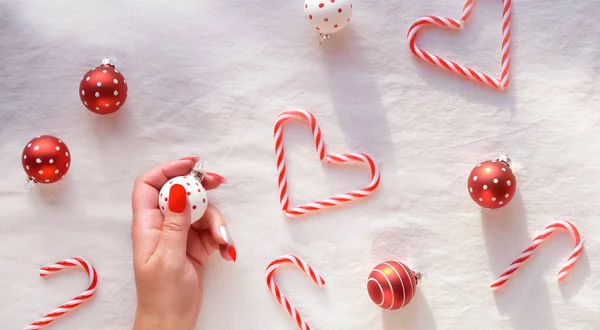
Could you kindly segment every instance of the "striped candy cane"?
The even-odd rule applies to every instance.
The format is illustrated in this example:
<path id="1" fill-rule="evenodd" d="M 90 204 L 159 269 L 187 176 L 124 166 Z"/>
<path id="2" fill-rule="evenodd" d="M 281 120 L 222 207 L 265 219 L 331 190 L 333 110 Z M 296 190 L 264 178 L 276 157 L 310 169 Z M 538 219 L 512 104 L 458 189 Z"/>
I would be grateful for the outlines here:
<path id="1" fill-rule="evenodd" d="M 563 229 L 568 231 L 573 237 L 575 241 L 575 247 L 564 266 L 562 267 L 557 276 L 557 281 L 562 281 L 567 275 L 577 261 L 583 249 L 584 243 L 578 230 L 575 225 L 568 221 L 558 221 L 550 224 L 546 228 L 542 233 L 538 235 L 516 260 L 512 262 L 508 268 L 491 286 L 492 289 L 496 289 L 500 287 L 510 279 L 512 275 L 531 255 L 552 233 L 558 229 Z"/>
<path id="2" fill-rule="evenodd" d="M 510 51 L 510 42 L 511 32 L 510 28 L 511 18 L 511 0 L 503 0 L 502 27 L 501 66 L 501 76 L 500 80 L 457 63 L 428 52 L 420 48 L 416 44 L 416 39 L 418 31 L 422 28 L 428 25 L 435 25 L 455 29 L 459 29 L 466 23 L 470 16 L 472 11 L 474 0 L 467 0 L 463 8 L 462 16 L 460 21 L 452 18 L 437 16 L 428 16 L 420 18 L 412 24 L 408 31 L 408 37 L 410 48 L 413 54 L 423 60 L 466 77 L 488 85 L 494 88 L 504 89 L 509 85 Z"/>
<path id="3" fill-rule="evenodd" d="M 90 263 L 83 259 L 79 258 L 73 258 L 60 261 L 46 267 L 41 268 L 39 271 L 40 276 L 44 277 L 56 272 L 58 272 L 68 267 L 80 267 L 84 269 L 88 275 L 90 280 L 88 288 L 82 293 L 74 298 L 70 301 L 60 306 L 55 310 L 47 314 L 39 320 L 33 323 L 25 329 L 28 330 L 40 329 L 45 326 L 51 323 L 56 319 L 77 307 L 86 300 L 90 298 L 95 294 L 98 280 L 96 270 Z"/>
<path id="4" fill-rule="evenodd" d="M 361 199 L 366 197 L 373 193 L 379 185 L 380 179 L 379 169 L 371 157 L 366 154 L 362 153 L 327 154 L 324 142 L 322 136 L 321 130 L 314 115 L 308 111 L 298 110 L 292 110 L 283 112 L 279 115 L 275 123 L 274 129 L 275 143 L 275 149 L 277 160 L 278 182 L 280 193 L 280 201 L 281 207 L 285 212 L 286 216 L 291 217 L 304 215 L 313 212 L 336 206 L 344 203 Z M 371 174 L 371 182 L 366 187 L 356 190 L 351 191 L 322 200 L 296 207 L 290 208 L 283 141 L 283 123 L 292 119 L 298 119 L 306 121 L 310 125 L 313 135 L 316 149 L 319 155 L 319 159 L 328 163 L 337 164 L 341 164 L 353 162 L 362 162 L 369 166 Z"/>
<path id="5" fill-rule="evenodd" d="M 291 263 L 295 265 L 306 274 L 317 284 L 322 288 L 325 284 L 325 280 L 309 265 L 297 256 L 291 255 L 285 255 L 276 259 L 269 264 L 266 269 L 265 274 L 267 285 L 280 304 L 284 307 L 289 314 L 296 322 L 299 328 L 303 330 L 311 330 L 310 326 L 305 321 L 297 310 L 282 293 L 281 291 L 275 282 L 274 277 L 275 272 L 280 266 Z"/>

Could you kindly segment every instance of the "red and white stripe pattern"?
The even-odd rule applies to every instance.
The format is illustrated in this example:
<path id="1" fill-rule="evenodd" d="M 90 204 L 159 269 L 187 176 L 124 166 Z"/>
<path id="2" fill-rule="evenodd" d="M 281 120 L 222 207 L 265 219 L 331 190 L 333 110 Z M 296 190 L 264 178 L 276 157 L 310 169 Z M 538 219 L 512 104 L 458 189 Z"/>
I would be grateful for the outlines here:
<path id="1" fill-rule="evenodd" d="M 563 229 L 569 232 L 573 237 L 575 241 L 575 247 L 564 266 L 562 267 L 557 276 L 557 281 L 562 281 L 567 275 L 577 261 L 583 249 L 584 243 L 578 230 L 575 225 L 567 220 L 554 222 L 547 226 L 545 230 L 535 238 L 532 242 L 515 261 L 513 261 L 506 271 L 491 285 L 491 289 L 497 289 L 507 282 L 515 271 L 519 268 L 546 239 L 554 232 L 559 229 Z"/>
<path id="2" fill-rule="evenodd" d="M 280 201 L 281 207 L 285 212 L 286 216 L 291 217 L 304 215 L 313 212 L 340 205 L 347 202 L 354 201 L 364 198 L 372 194 L 376 189 L 380 182 L 380 173 L 377 166 L 371 157 L 366 154 L 362 153 L 327 154 L 321 131 L 316 119 L 312 113 L 302 110 L 291 110 L 283 112 L 279 115 L 275 123 L 274 129 L 275 143 L 275 149 L 277 160 L 278 182 L 280 193 Z M 311 203 L 291 208 L 289 204 L 288 188 L 283 141 L 283 124 L 287 121 L 292 119 L 298 119 L 306 121 L 310 125 L 313 135 L 316 149 L 319 155 L 319 159 L 328 163 L 337 164 L 341 164 L 353 162 L 361 162 L 368 165 L 371 173 L 371 182 L 365 187 Z"/>
<path id="3" fill-rule="evenodd" d="M 267 285 L 280 304 L 284 307 L 289 314 L 296 322 L 299 328 L 303 330 L 311 330 L 310 326 L 306 323 L 298 311 L 281 292 L 274 279 L 274 273 L 279 267 L 288 264 L 293 264 L 306 274 L 317 284 L 322 288 L 325 284 L 325 280 L 309 265 L 297 256 L 291 255 L 284 255 L 271 262 L 267 267 L 265 273 Z"/>
<path id="4" fill-rule="evenodd" d="M 370 274 L 367 284 L 367 289 L 370 297 L 375 304 L 384 309 L 395 310 L 406 306 L 413 298 L 416 292 L 417 280 L 416 276 L 405 264 L 394 261 L 388 261 L 380 264 L 375 267 Z"/>
<path id="5" fill-rule="evenodd" d="M 460 21 L 452 18 L 439 16 L 428 16 L 420 18 L 411 25 L 407 35 L 412 53 L 416 56 L 430 63 L 495 88 L 502 89 L 506 89 L 509 83 L 510 55 L 510 45 L 511 31 L 510 27 L 511 21 L 511 0 L 503 0 L 502 27 L 501 62 L 501 76 L 500 80 L 487 74 L 481 73 L 470 68 L 428 52 L 420 48 L 416 44 L 416 38 L 419 30 L 428 25 L 434 25 L 454 29 L 460 29 L 467 21 L 472 11 L 474 0 L 467 0 L 463 8 L 462 16 Z"/>
<path id="6" fill-rule="evenodd" d="M 85 270 L 89 277 L 89 286 L 85 291 L 68 302 L 60 306 L 55 310 L 45 315 L 44 317 L 24 329 L 29 330 L 39 329 L 51 323 L 55 320 L 78 306 L 85 301 L 92 297 L 96 291 L 98 280 L 97 272 L 91 264 L 82 258 L 74 258 L 55 262 L 57 263 L 41 268 L 39 271 L 40 276 L 44 277 L 62 270 L 68 267 L 80 267 Z"/>

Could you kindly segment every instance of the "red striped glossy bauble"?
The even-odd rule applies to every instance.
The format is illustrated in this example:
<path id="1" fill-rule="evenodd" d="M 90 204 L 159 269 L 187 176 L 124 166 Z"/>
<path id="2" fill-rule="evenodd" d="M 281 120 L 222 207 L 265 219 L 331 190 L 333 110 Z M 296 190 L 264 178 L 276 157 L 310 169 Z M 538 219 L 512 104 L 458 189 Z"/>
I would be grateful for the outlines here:
<path id="1" fill-rule="evenodd" d="M 396 261 L 389 261 L 378 264 L 370 273 L 367 284 L 367 290 L 372 301 L 380 307 L 384 309 L 392 310 L 396 310 L 405 306 L 412 300 L 416 292 L 418 282 L 421 276 L 419 272 L 414 272 L 404 264 Z"/>

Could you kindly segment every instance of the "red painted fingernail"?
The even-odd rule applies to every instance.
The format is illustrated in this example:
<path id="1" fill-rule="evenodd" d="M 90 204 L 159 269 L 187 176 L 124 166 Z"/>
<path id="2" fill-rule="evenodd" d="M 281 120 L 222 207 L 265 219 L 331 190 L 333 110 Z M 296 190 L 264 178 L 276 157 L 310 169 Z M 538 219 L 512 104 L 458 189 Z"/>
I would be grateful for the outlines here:
<path id="1" fill-rule="evenodd" d="M 237 256 L 237 252 L 234 246 L 229 246 L 228 251 L 230 256 L 235 263 Z"/>
<path id="2" fill-rule="evenodd" d="M 190 160 L 197 161 L 199 160 L 199 156 L 187 156 L 189 157 L 185 157 L 178 159 L 181 160 Z"/>
<path id="3" fill-rule="evenodd" d="M 206 174 L 210 176 L 215 177 L 221 180 L 221 183 L 227 183 L 227 179 L 224 177 L 216 173 L 212 172 L 206 172 Z"/>
<path id="4" fill-rule="evenodd" d="M 186 190 L 181 184 L 175 184 L 170 188 L 168 206 L 170 211 L 176 213 L 183 213 L 186 207 L 187 201 Z"/>

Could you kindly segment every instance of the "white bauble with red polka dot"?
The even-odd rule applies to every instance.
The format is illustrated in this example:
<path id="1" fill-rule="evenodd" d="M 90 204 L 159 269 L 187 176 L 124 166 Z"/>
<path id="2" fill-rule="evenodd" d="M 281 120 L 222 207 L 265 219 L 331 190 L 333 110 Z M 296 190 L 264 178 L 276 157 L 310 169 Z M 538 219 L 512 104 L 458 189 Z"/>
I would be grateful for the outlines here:
<path id="1" fill-rule="evenodd" d="M 162 213 L 164 214 L 168 208 L 168 199 L 170 190 L 173 184 L 180 184 L 185 188 L 188 196 L 189 204 L 191 211 L 191 222 L 193 223 L 199 220 L 204 214 L 208 205 L 207 194 L 201 183 L 200 179 L 196 176 L 190 174 L 190 175 L 176 177 L 168 181 L 161 189 L 159 193 L 159 207 Z"/>
<path id="2" fill-rule="evenodd" d="M 342 29 L 350 22 L 353 8 L 352 0 L 306 0 L 304 6 L 305 17 L 321 35 L 328 35 L 336 32 Z"/>

